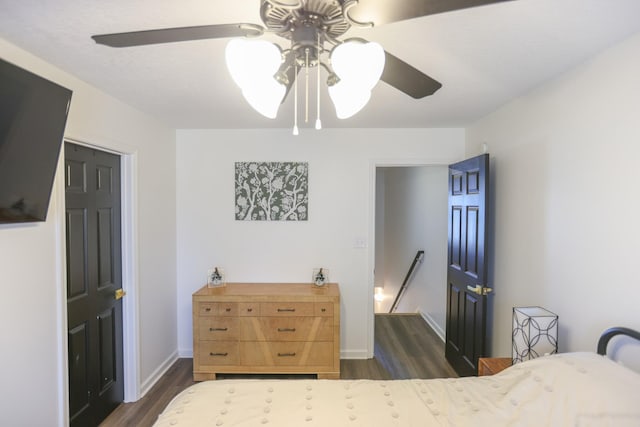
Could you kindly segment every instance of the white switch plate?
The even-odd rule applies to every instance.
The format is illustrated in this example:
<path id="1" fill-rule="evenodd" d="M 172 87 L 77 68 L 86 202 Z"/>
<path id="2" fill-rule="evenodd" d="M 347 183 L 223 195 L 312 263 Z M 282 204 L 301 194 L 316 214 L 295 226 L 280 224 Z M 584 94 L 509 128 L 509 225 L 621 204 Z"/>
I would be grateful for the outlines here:
<path id="1" fill-rule="evenodd" d="M 367 242 L 366 238 L 361 237 L 357 237 L 354 239 L 354 243 L 353 247 L 356 248 L 360 249 L 368 247 L 367 246 Z"/>

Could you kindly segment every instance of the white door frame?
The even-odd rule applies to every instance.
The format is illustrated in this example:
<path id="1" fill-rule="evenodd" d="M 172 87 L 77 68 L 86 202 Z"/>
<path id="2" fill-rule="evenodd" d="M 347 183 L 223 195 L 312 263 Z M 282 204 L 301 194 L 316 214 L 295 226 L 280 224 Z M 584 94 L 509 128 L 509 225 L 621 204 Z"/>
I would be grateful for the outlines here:
<path id="1" fill-rule="evenodd" d="M 119 155 L 121 159 L 121 208 L 122 270 L 122 287 L 127 294 L 123 299 L 123 358 L 124 380 L 124 402 L 138 401 L 140 394 L 138 293 L 137 248 L 137 155 L 136 151 L 125 146 L 119 146 L 115 149 L 89 143 L 73 138 L 64 138 L 58 162 L 58 167 L 53 192 L 52 214 L 54 212 L 56 249 L 57 328 L 58 334 L 57 341 L 58 367 L 57 378 L 59 393 L 59 410 L 58 425 L 63 426 L 69 425 L 69 412 L 68 353 L 66 287 L 66 247 L 64 143 L 68 142 Z"/>

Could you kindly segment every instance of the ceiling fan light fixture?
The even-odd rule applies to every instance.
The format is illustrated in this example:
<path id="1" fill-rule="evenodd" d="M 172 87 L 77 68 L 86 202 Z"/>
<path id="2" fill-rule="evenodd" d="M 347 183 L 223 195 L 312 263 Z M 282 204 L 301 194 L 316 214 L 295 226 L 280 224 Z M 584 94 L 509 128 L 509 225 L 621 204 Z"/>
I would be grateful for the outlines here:
<path id="1" fill-rule="evenodd" d="M 260 79 L 242 90 L 243 95 L 247 102 L 258 112 L 268 118 L 275 119 L 280 105 L 286 91 L 285 87 L 277 82 L 273 79 Z"/>
<path id="2" fill-rule="evenodd" d="M 341 81 L 347 80 L 349 82 L 371 90 L 379 80 L 384 69 L 385 59 L 384 49 L 378 43 L 362 41 L 358 39 L 350 39 L 335 47 L 332 51 L 330 57 L 332 68 Z"/>
<path id="3" fill-rule="evenodd" d="M 385 54 L 383 49 L 379 44 L 371 42 L 365 42 L 357 40 L 348 40 L 334 48 L 330 57 L 333 70 L 335 74 L 334 84 L 329 86 L 329 94 L 334 104 L 338 118 L 343 119 L 351 117 L 363 108 L 368 102 L 371 96 L 371 91 L 379 80 L 384 69 L 385 59 Z"/>
<path id="4" fill-rule="evenodd" d="M 335 85 L 328 88 L 329 94 L 336 110 L 336 116 L 340 119 L 346 119 L 354 115 L 362 109 L 368 102 L 371 96 L 371 90 L 363 89 L 356 87 L 351 87 L 341 82 L 340 82 Z"/>
<path id="5" fill-rule="evenodd" d="M 286 92 L 286 86 L 276 80 L 274 76 L 278 73 L 282 60 L 282 53 L 278 45 L 261 40 L 232 39 L 227 45 L 225 53 L 227 67 L 234 82 L 241 88 L 243 95 L 249 104 L 260 113 L 269 118 L 275 118 L 281 102 Z"/>

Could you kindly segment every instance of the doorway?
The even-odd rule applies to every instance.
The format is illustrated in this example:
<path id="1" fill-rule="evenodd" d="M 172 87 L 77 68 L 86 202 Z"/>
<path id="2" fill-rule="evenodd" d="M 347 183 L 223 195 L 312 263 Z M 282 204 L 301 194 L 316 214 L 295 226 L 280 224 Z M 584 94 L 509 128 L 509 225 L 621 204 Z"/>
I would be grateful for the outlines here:
<path id="1" fill-rule="evenodd" d="M 407 287 L 399 299 L 396 313 L 419 313 L 443 340 L 446 308 L 446 290 L 443 284 L 446 283 L 447 239 L 447 189 L 448 169 L 447 165 L 417 165 L 385 166 L 377 165 L 375 172 L 375 197 L 374 302 L 374 313 L 388 313 L 397 295 L 401 285 L 418 251 L 423 250 L 424 254 L 407 283 Z"/>
<path id="2" fill-rule="evenodd" d="M 65 142 L 65 197 L 67 293 L 66 297 L 67 315 L 69 403 L 69 413 L 70 425 L 86 426 L 97 425 L 118 405 L 124 400 L 124 384 L 122 291 L 121 192 L 121 159 L 119 155 Z"/>

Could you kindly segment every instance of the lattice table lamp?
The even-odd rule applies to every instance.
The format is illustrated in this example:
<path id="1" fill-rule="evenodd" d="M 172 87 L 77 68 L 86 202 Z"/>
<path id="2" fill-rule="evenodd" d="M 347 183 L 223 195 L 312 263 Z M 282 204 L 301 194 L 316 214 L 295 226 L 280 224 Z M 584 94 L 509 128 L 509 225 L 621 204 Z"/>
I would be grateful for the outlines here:
<path id="1" fill-rule="evenodd" d="M 558 321 L 557 315 L 541 307 L 534 306 L 532 307 L 513 307 L 513 314 L 512 347 L 512 360 L 513 364 L 535 358 L 544 355 L 557 353 Z"/>

